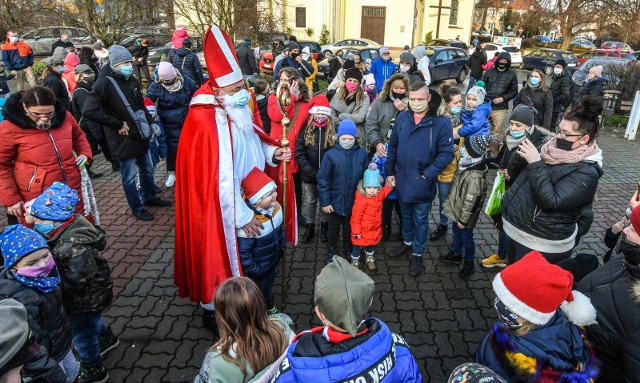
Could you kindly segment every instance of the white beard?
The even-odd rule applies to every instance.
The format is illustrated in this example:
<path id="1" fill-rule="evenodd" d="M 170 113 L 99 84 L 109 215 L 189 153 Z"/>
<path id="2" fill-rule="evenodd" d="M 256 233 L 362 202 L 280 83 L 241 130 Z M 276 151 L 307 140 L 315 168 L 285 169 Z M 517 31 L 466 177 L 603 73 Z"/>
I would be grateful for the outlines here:
<path id="1" fill-rule="evenodd" d="M 253 124 L 253 116 L 251 110 L 247 105 L 241 108 L 238 108 L 231 104 L 232 98 L 229 96 L 225 96 L 223 101 L 225 110 L 229 116 L 233 127 L 243 134 L 246 135 L 254 131 Z"/>

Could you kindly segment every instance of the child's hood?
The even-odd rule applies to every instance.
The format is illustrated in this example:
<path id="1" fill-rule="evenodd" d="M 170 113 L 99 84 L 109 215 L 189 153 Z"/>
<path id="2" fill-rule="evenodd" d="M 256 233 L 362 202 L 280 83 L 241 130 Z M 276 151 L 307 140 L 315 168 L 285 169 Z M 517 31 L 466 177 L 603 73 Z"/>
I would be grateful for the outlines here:
<path id="1" fill-rule="evenodd" d="M 93 225 L 83 217 L 79 215 L 76 215 L 71 223 L 65 228 L 51 238 L 50 241 L 61 241 L 82 244 L 89 244 L 96 243 L 105 237 L 105 232 L 100 228 Z"/>

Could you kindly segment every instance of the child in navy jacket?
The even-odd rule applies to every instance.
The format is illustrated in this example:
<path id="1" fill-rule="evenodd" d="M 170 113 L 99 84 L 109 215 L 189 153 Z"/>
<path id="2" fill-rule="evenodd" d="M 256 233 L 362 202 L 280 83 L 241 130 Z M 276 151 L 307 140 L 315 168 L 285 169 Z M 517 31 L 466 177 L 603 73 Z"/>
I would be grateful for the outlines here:
<path id="1" fill-rule="evenodd" d="M 254 168 L 241 183 L 246 203 L 254 212 L 256 218 L 263 226 L 258 237 L 249 238 L 242 228 L 237 230 L 238 243 L 243 275 L 252 279 L 260 289 L 264 296 L 267 303 L 268 313 L 273 314 L 277 313 L 273 298 L 273 283 L 275 279 L 278 265 L 283 254 L 285 243 L 285 237 L 283 229 L 283 211 L 276 199 L 277 195 L 277 187 L 274 181 L 258 168 Z"/>
<path id="2" fill-rule="evenodd" d="M 322 160 L 317 176 L 317 183 L 319 199 L 323 211 L 329 215 L 328 234 L 327 262 L 331 262 L 332 257 L 337 254 L 338 234 L 342 225 L 343 256 L 348 257 L 352 251 L 350 221 L 357 185 L 368 165 L 368 157 L 366 152 L 356 143 L 357 131 L 355 123 L 350 120 L 343 120 L 338 126 L 338 142 L 326 152 Z"/>

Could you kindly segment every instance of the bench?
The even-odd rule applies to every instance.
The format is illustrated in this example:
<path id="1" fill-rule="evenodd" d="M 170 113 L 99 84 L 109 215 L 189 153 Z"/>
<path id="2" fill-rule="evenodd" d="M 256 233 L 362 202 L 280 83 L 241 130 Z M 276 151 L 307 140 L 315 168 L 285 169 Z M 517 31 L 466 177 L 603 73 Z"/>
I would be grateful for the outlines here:
<path id="1" fill-rule="evenodd" d="M 634 101 L 621 101 L 620 108 L 620 112 L 623 114 L 630 114 L 633 106 Z"/>

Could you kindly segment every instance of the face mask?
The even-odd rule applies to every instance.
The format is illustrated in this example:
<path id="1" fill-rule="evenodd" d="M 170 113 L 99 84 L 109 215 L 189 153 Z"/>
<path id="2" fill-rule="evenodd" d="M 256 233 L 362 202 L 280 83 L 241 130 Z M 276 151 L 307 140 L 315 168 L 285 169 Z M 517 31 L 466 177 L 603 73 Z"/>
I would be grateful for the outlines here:
<path id="1" fill-rule="evenodd" d="M 58 73 L 62 74 L 66 71 L 66 67 L 64 66 L 62 66 L 58 68 L 57 71 Z"/>
<path id="2" fill-rule="evenodd" d="M 462 109 L 460 106 L 455 106 L 450 108 L 452 114 L 456 115 L 461 113 Z"/>
<path id="3" fill-rule="evenodd" d="M 303 60 L 308 60 L 309 56 L 309 54 L 303 53 L 301 56 Z"/>
<path id="4" fill-rule="evenodd" d="M 313 122 L 315 126 L 321 128 L 325 127 L 328 123 L 328 116 L 324 115 L 314 115 L 313 118 Z"/>
<path id="5" fill-rule="evenodd" d="M 406 93 L 399 93 L 392 91 L 391 93 L 393 97 L 393 98 L 402 100 L 403 99 L 406 97 Z"/>
<path id="6" fill-rule="evenodd" d="M 419 101 L 411 101 L 410 99 L 409 103 L 411 110 L 415 112 L 416 113 L 421 113 L 427 110 L 428 106 L 428 102 L 427 100 Z"/>
<path id="7" fill-rule="evenodd" d="M 355 144 L 355 140 L 347 140 L 340 138 L 339 139 L 339 143 L 340 147 L 344 149 L 344 150 L 348 150 L 352 148 Z"/>
<path id="8" fill-rule="evenodd" d="M 563 69 L 561 68 L 557 68 L 557 67 L 553 69 L 554 74 L 559 75 L 563 72 Z"/>
<path id="9" fill-rule="evenodd" d="M 386 61 L 390 60 L 390 55 L 383 55 L 382 57 L 384 61 Z"/>
<path id="10" fill-rule="evenodd" d="M 570 151 L 574 149 L 572 147 L 574 143 L 565 139 L 557 138 L 556 145 L 558 149 L 566 151 Z"/>
<path id="11" fill-rule="evenodd" d="M 15 36 L 11 36 L 13 37 L 10 37 L 10 42 L 13 43 L 17 43 L 19 41 L 19 37 Z"/>
<path id="12" fill-rule="evenodd" d="M 404 73 L 408 72 L 411 68 L 411 66 L 401 65 L 400 67 L 400 71 Z"/>
<path id="13" fill-rule="evenodd" d="M 359 84 L 356 83 L 346 82 L 345 85 L 346 88 L 349 93 L 353 92 L 358 88 Z"/>
<path id="14" fill-rule="evenodd" d="M 466 150 L 464 146 L 461 146 L 460 149 L 460 154 L 462 159 L 463 157 L 463 159 L 468 157 L 467 152 L 466 154 Z"/>
<path id="15" fill-rule="evenodd" d="M 503 322 L 507 327 L 512 328 L 518 328 L 523 325 L 517 321 L 518 315 L 517 315 L 507 308 L 504 304 L 500 299 L 496 298 L 494 302 L 494 307 L 497 311 L 499 320 Z"/>
<path id="16" fill-rule="evenodd" d="M 125 65 L 127 66 L 122 66 L 117 70 L 124 76 L 128 79 L 132 74 L 133 73 L 133 69 L 132 65 Z"/>
<path id="17" fill-rule="evenodd" d="M 41 234 L 46 236 L 49 233 L 54 230 L 54 226 L 53 222 L 49 223 L 36 223 L 34 226 L 35 231 L 36 231 Z"/>
<path id="18" fill-rule="evenodd" d="M 376 89 L 375 84 L 371 84 L 373 85 L 366 85 L 367 90 L 374 91 Z"/>
<path id="19" fill-rule="evenodd" d="M 510 131 L 510 135 L 514 138 L 519 139 L 525 136 L 526 132 L 524 131 L 516 132 L 514 131 Z"/>
<path id="20" fill-rule="evenodd" d="M 243 89 L 236 93 L 232 96 L 226 95 L 224 97 L 224 105 L 237 108 L 242 108 L 247 105 L 250 97 L 249 93 L 244 89 Z"/>
<path id="21" fill-rule="evenodd" d="M 496 66 L 498 70 L 502 72 L 502 71 L 506 71 L 507 68 L 507 64 L 502 63 L 498 63 Z"/>
<path id="22" fill-rule="evenodd" d="M 45 130 L 45 131 L 51 128 L 51 121 L 49 120 L 45 122 L 38 120 L 36 123 L 36 128 L 40 130 Z"/>
<path id="23" fill-rule="evenodd" d="M 300 54 L 298 53 L 290 53 L 290 57 L 295 60 Z"/>
<path id="24" fill-rule="evenodd" d="M 36 288 L 46 294 L 52 292 L 57 287 L 60 282 L 60 280 L 55 263 L 51 255 L 47 264 L 43 266 L 21 268 L 13 272 L 15 278 L 22 283 L 28 286 Z"/>
<path id="25" fill-rule="evenodd" d="M 29 278 L 44 278 L 48 276 L 56 265 L 51 255 L 49 255 L 47 263 L 43 265 L 38 266 L 24 267 L 17 269 L 16 273 L 22 276 Z"/>
<path id="26" fill-rule="evenodd" d="M 541 81 L 541 79 L 536 77 L 530 77 L 529 80 L 529 85 L 533 87 L 538 87 Z"/>
<path id="27" fill-rule="evenodd" d="M 618 252 L 624 254 L 627 261 L 632 264 L 636 265 L 640 263 L 640 245 L 633 243 L 628 240 L 626 235 L 623 235 L 620 242 L 618 248 Z"/>
<path id="28" fill-rule="evenodd" d="M 95 75 L 83 75 L 82 81 L 88 84 L 92 84 L 95 80 Z"/>
<path id="29" fill-rule="evenodd" d="M 62 42 L 66 42 L 65 43 L 69 41 L 69 39 L 63 39 Z"/>

